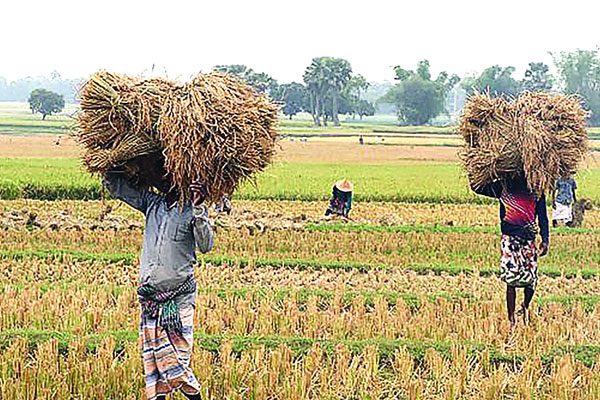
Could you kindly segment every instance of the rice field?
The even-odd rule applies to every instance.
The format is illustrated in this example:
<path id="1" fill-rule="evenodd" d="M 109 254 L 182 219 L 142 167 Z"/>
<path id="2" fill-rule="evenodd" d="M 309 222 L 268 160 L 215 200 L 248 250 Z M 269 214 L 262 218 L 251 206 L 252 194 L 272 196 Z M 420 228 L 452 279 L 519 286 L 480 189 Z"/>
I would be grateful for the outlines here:
<path id="1" fill-rule="evenodd" d="M 356 183 L 355 200 L 360 201 L 441 203 L 490 203 L 488 199 L 473 194 L 468 188 L 467 180 L 459 166 L 455 162 L 412 160 L 404 159 L 393 162 L 369 164 L 370 162 L 348 163 L 293 161 L 280 161 L 269 167 L 253 181 L 245 182 L 234 195 L 235 199 L 256 200 L 297 200 L 310 201 L 326 199 L 330 194 L 331 184 L 342 176 Z M 100 179 L 86 174 L 76 159 L 49 158 L 1 158 L 0 163 L 0 199 L 16 199 L 23 198 L 49 200 L 64 199 L 89 200 L 106 197 L 102 190 Z M 577 178 L 581 196 L 589 197 L 595 204 L 600 204 L 600 169 L 592 162 L 589 167 L 582 170 Z"/>
<path id="2" fill-rule="evenodd" d="M 195 274 L 199 287 L 195 315 L 195 344 L 193 367 L 202 384 L 204 398 L 371 398 L 430 399 L 445 398 L 600 398 L 599 356 L 600 352 L 600 252 L 595 231 L 600 228 L 600 212 L 591 211 L 582 230 L 554 229 L 550 253 L 541 263 L 539 289 L 534 300 L 531 324 L 509 332 L 505 315 L 504 288 L 497 275 L 496 205 L 356 202 L 356 220 L 349 223 L 321 216 L 326 202 L 255 200 L 234 201 L 233 215 L 214 217 L 217 233 L 215 251 L 200 258 Z M 138 307 L 135 288 L 143 222 L 139 214 L 115 201 L 59 201 L 15 200 L 0 202 L 0 300 L 4 309 L 0 317 L 0 393 L 3 398 L 143 398 L 142 372 L 137 343 Z"/>
<path id="3" fill-rule="evenodd" d="M 198 257 L 195 274 L 198 285 L 192 367 L 201 384 L 203 399 L 600 399 L 600 211 L 596 208 L 587 212 L 581 229 L 551 228 L 550 253 L 540 261 L 540 279 L 532 305 L 530 325 L 519 322 L 512 332 L 506 317 L 504 285 L 499 278 L 498 205 L 470 195 L 450 147 L 358 146 L 355 142 L 310 139 L 306 142 L 284 140 L 282 158 L 253 184 L 246 184 L 236 195 L 231 216 L 211 214 L 216 234 L 214 251 Z M 143 370 L 137 340 L 139 308 L 135 290 L 144 223 L 142 215 L 116 200 L 104 199 L 98 180 L 85 175 L 78 165 L 76 148 L 26 138 L 0 153 L 0 230 L 0 399 L 144 399 Z M 350 221 L 323 216 L 332 182 L 343 175 L 355 182 L 356 194 Z M 595 165 L 591 163 L 579 178 L 580 194 L 600 203 Z M 288 126 L 303 130 L 307 121 L 298 120 Z"/>

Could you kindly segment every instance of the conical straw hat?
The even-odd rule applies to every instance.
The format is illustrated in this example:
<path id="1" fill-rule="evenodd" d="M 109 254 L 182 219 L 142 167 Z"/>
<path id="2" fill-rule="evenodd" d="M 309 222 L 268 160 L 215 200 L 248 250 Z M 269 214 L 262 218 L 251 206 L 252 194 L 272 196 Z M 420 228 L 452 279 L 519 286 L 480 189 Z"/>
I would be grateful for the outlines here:
<path id="1" fill-rule="evenodd" d="M 335 183 L 335 187 L 339 190 L 343 192 L 352 192 L 353 190 L 353 184 L 349 181 L 345 179 L 341 179 L 343 180 L 340 180 Z"/>

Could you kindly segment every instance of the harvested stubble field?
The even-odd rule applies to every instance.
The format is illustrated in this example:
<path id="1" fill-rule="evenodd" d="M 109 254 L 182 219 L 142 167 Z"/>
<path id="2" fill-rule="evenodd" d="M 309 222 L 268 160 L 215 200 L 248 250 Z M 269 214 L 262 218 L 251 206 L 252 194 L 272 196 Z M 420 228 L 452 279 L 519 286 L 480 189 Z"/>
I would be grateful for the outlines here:
<path id="1" fill-rule="evenodd" d="M 600 286 L 597 276 L 589 280 L 542 277 L 530 327 L 521 327 L 510 337 L 504 319 L 502 285 L 497 279 L 488 277 L 419 275 L 402 271 L 333 271 L 321 272 L 203 264 L 196 272 L 200 287 L 196 312 L 196 341 L 194 368 L 203 384 L 207 398 L 264 398 L 447 398 L 451 393 L 460 398 L 500 398 L 504 396 L 562 398 L 598 398 L 598 296 L 579 296 L 582 285 L 597 293 Z M 37 398 L 41 392 L 50 398 L 90 397 L 105 392 L 116 398 L 141 397 L 139 353 L 135 344 L 138 307 L 133 287 L 136 267 L 121 264 L 26 257 L 18 262 L 4 258 L 0 263 L 4 271 L 12 271 L 18 279 L 1 278 L 0 298 L 7 307 L 0 321 L 3 369 L 0 373 L 3 395 L 12 398 Z M 339 386 L 321 380 L 326 378 L 347 383 Z M 354 381 L 369 370 L 369 380 Z M 30 354 L 29 362 L 22 359 L 23 354 Z M 283 352 L 287 361 L 280 365 Z M 94 376 L 84 380 L 82 373 Z"/>
<path id="2" fill-rule="evenodd" d="M 356 138 L 352 140 L 340 140 L 336 138 L 320 140 L 313 139 L 303 142 L 293 138 L 287 138 L 280 142 L 281 150 L 276 157 L 277 160 L 292 162 L 312 162 L 316 160 L 327 163 L 364 163 L 389 164 L 404 160 L 452 162 L 457 161 L 455 148 L 447 147 L 423 146 L 415 146 L 406 141 L 399 139 L 404 147 L 395 147 L 382 145 L 381 141 L 366 141 L 374 145 L 358 146 Z M 77 158 L 81 152 L 79 148 L 71 137 L 66 135 L 52 136 L 44 135 L 28 136 L 0 135 L 0 158 Z M 438 144 L 434 136 L 429 143 Z M 406 136 L 407 140 L 412 136 Z"/>
<path id="3" fill-rule="evenodd" d="M 201 258 L 195 272 L 199 287 L 195 319 L 194 369 L 203 386 L 205 398 L 395 398 L 425 399 L 466 398 L 600 398 L 600 295 L 600 252 L 595 231 L 600 228 L 599 212 L 591 211 L 582 231 L 554 230 L 550 255 L 541 262 L 541 278 L 534 302 L 531 326 L 521 325 L 510 335 L 505 316 L 503 285 L 496 276 L 498 251 L 496 206 L 459 204 L 355 203 L 353 223 L 320 216 L 326 202 L 234 201 L 233 216 L 216 218 L 217 236 L 215 252 Z M 138 254 L 142 236 L 142 219 L 137 213 L 115 201 L 100 202 L 15 200 L 0 202 L 0 301 L 3 305 L 0 321 L 0 394 L 4 398 L 143 398 L 143 383 L 136 340 L 139 309 L 135 293 Z"/>
<path id="4" fill-rule="evenodd" d="M 308 142 L 284 140 L 279 162 L 259 177 L 257 186 L 246 185 L 237 195 L 232 216 L 213 216 L 217 233 L 214 252 L 200 257 L 195 272 L 199 288 L 195 319 L 195 346 L 192 366 L 202 384 L 205 399 L 600 399 L 600 211 L 590 210 L 581 229 L 552 229 L 550 254 L 540 262 L 540 282 L 533 302 L 531 326 L 521 325 L 510 335 L 505 314 L 503 283 L 497 278 L 499 249 L 497 205 L 469 193 L 456 161 L 454 147 L 363 146 L 343 140 L 309 138 Z M 0 399 L 142 399 L 144 382 L 137 341 L 138 307 L 135 291 L 144 218 L 118 201 L 84 201 L 72 199 L 96 199 L 103 195 L 97 180 L 84 175 L 75 159 L 79 152 L 64 136 L 57 146 L 52 137 L 0 137 L 0 207 Z M 332 182 L 345 175 L 357 184 L 351 222 L 323 216 Z M 402 133 L 403 129 L 367 121 L 345 128 L 310 128 L 308 121 L 284 122 L 284 129 L 295 135 Z M 592 158 L 579 178 L 580 194 L 600 203 L 595 162 Z M 429 144 L 429 136 L 411 144 Z"/>
<path id="5" fill-rule="evenodd" d="M 498 245 L 494 206 L 483 205 L 479 206 L 456 205 L 449 207 L 414 204 L 358 204 L 355 211 L 358 221 L 350 222 L 319 216 L 326 204 L 289 202 L 286 211 L 277 208 L 277 202 L 243 202 L 234 202 L 236 208 L 232 216 L 224 216 L 215 219 L 218 237 L 215 248 L 209 257 L 222 259 L 259 260 L 265 263 L 275 263 L 282 259 L 289 265 L 321 266 L 325 269 L 347 265 L 362 269 L 377 268 L 392 268 L 399 265 L 416 270 L 478 270 L 482 273 L 488 273 L 496 268 Z M 142 219 L 126 206 L 121 206 L 116 202 L 97 202 L 83 203 L 22 201 L 16 202 L 9 211 L 7 205 L 14 202 L 5 202 L 0 212 L 0 227 L 4 227 L 0 249 L 6 251 L 56 250 L 104 254 L 119 254 L 128 259 L 135 259 L 142 240 Z M 600 270 L 600 248 L 596 238 L 598 227 L 598 215 L 594 210 L 588 217 L 585 227 L 577 230 L 557 229 L 553 231 L 552 252 L 542 262 L 541 271 L 554 275 L 562 273 L 591 275 Z M 273 204 L 273 211 L 259 211 L 261 206 L 268 209 Z M 107 207 L 115 207 L 114 211 L 106 213 Z"/>

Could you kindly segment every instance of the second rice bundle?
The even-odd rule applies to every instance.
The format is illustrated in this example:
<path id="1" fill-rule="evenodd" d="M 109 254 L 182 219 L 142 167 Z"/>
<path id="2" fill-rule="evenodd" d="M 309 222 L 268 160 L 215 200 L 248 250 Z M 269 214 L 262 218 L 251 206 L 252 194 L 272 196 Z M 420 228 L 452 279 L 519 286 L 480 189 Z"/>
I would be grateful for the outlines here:
<path id="1" fill-rule="evenodd" d="M 249 86 L 233 77 L 218 73 L 202 74 L 190 82 L 182 84 L 160 79 L 143 80 L 102 71 L 92 75 L 82 88 L 80 96 L 81 108 L 77 138 L 84 149 L 83 163 L 91 173 L 103 173 L 113 166 L 124 166 L 134 178 L 143 178 L 144 173 L 135 163 L 135 157 L 155 153 L 162 153 L 173 184 L 179 188 L 183 197 L 190 197 L 189 185 L 198 180 L 206 185 L 210 201 L 217 201 L 224 195 L 231 195 L 239 183 L 266 167 L 273 158 L 277 136 L 276 128 L 278 107 L 265 97 L 258 94 Z"/>
<path id="2" fill-rule="evenodd" d="M 525 92 L 510 102 L 502 97 L 493 98 L 484 94 L 476 94 L 467 101 L 459 126 L 459 131 L 465 141 L 464 147 L 459 154 L 473 187 L 480 187 L 488 183 L 511 178 L 524 173 L 531 191 L 537 194 L 552 190 L 558 177 L 574 174 L 587 151 L 587 135 L 586 122 L 587 114 L 577 97 L 565 95 L 539 92 Z"/>

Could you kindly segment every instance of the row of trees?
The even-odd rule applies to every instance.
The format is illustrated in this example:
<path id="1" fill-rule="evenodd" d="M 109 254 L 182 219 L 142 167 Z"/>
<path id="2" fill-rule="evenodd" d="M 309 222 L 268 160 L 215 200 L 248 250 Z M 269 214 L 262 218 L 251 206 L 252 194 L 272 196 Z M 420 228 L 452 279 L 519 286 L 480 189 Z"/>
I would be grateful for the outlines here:
<path id="1" fill-rule="evenodd" d="M 339 114 L 350 114 L 361 117 L 368 115 L 374 115 L 376 106 L 360 97 L 370 85 L 362 75 L 353 75 L 350 63 L 344 59 L 329 57 L 319 57 L 313 59 L 303 75 L 304 83 L 294 82 L 280 85 L 275 79 L 264 73 L 258 73 L 244 65 L 235 64 L 214 66 L 214 70 L 234 74 L 248 83 L 259 91 L 267 94 L 273 99 L 282 103 L 282 112 L 290 118 L 300 112 L 310 112 L 316 125 L 327 125 L 329 120 L 335 125 L 339 125 Z"/>
<path id="2" fill-rule="evenodd" d="M 523 91 L 550 90 L 579 95 L 592 116 L 591 121 L 594 125 L 600 124 L 600 58 L 598 50 L 592 51 L 579 50 L 574 52 L 564 52 L 552 55 L 557 72 L 556 76 L 551 76 L 549 66 L 541 62 L 530 62 L 521 80 L 514 77 L 515 68 L 511 66 L 504 67 L 497 65 L 487 68 L 478 76 L 469 76 L 461 79 L 456 75 L 449 76 L 446 72 L 441 72 L 435 80 L 432 79 L 428 60 L 420 61 L 415 71 L 406 70 L 399 66 L 394 67 L 395 79 L 399 82 L 383 96 L 379 101 L 394 103 L 400 122 L 411 124 L 422 124 L 441 114 L 447 113 L 445 107 L 448 91 L 460 89 L 471 95 L 476 91 L 489 93 L 494 96 L 514 96 Z"/>
<path id="3" fill-rule="evenodd" d="M 586 107 L 592 112 L 592 124 L 600 124 L 600 60 L 599 51 L 578 50 L 574 52 L 563 52 L 552 55 L 557 74 L 552 76 L 548 65 L 541 62 L 530 62 L 521 80 L 515 77 L 515 67 L 495 65 L 486 69 L 478 76 L 461 77 L 442 71 L 434 78 L 430 70 L 430 63 L 426 60 L 420 61 L 414 71 L 398 66 L 393 67 L 396 83 L 382 96 L 377 99 L 377 103 L 393 104 L 397 113 L 399 122 L 405 124 L 421 124 L 430 122 L 434 117 L 449 113 L 446 109 L 448 94 L 454 90 L 464 91 L 468 94 L 478 91 L 487 92 L 495 96 L 514 96 L 525 90 L 551 90 L 580 95 Z M 275 79 L 263 73 L 256 73 L 251 69 L 241 65 L 218 66 L 214 69 L 236 74 L 260 90 L 267 93 L 274 99 L 282 102 L 284 114 L 290 117 L 301 111 L 310 112 L 316 125 L 339 124 L 339 114 L 350 114 L 361 117 L 375 114 L 375 105 L 362 98 L 371 85 L 363 76 L 353 74 L 351 65 L 347 60 L 330 57 L 318 57 L 313 59 L 303 74 L 303 83 L 296 82 L 279 85 Z"/>
<path id="4" fill-rule="evenodd" d="M 53 71 L 49 77 L 42 76 L 36 77 L 28 77 L 9 82 L 9 81 L 0 76 L 0 101 L 27 101 L 32 91 L 39 88 L 43 88 L 59 94 L 68 102 L 73 102 L 75 98 L 77 89 L 81 83 L 83 79 L 67 79 L 62 77 L 57 71 Z"/>
<path id="5" fill-rule="evenodd" d="M 553 86 L 553 79 L 549 73 L 549 68 L 546 64 L 532 62 L 526 71 L 523 79 L 519 81 L 512 76 L 515 70 L 512 66 L 507 67 L 493 66 L 486 69 L 479 76 L 460 79 L 457 75 L 450 75 L 444 71 L 440 72 L 436 79 L 432 79 L 429 63 L 426 59 L 418 63 L 416 70 L 407 70 L 399 66 L 394 67 L 395 79 L 399 82 L 385 94 L 379 101 L 395 104 L 399 121 L 410 124 L 422 124 L 430 121 L 437 116 L 448 113 L 445 107 L 448 94 L 451 90 L 461 88 L 471 95 L 474 91 L 487 92 L 495 96 L 513 96 L 524 90 L 550 90 Z"/>
<path id="6" fill-rule="evenodd" d="M 214 69 L 236 75 L 273 99 L 281 102 L 283 113 L 290 118 L 302 111 L 310 113 L 316 125 L 339 124 L 339 114 L 349 114 L 361 117 L 375 114 L 375 103 L 393 104 L 398 115 L 399 122 L 407 124 L 423 124 L 442 114 L 447 114 L 446 106 L 448 94 L 454 91 L 464 91 L 468 94 L 478 91 L 486 91 L 493 95 L 513 96 L 524 90 L 550 90 L 580 95 L 586 107 L 591 111 L 593 123 L 600 124 L 600 56 L 598 49 L 552 54 L 556 75 L 552 76 L 548 65 L 540 62 L 531 62 L 521 79 L 514 77 L 515 70 L 513 66 L 494 65 L 486 69 L 478 76 L 459 77 L 443 71 L 433 78 L 428 60 L 421 60 L 414 71 L 399 66 L 393 67 L 396 83 L 383 94 L 384 85 L 368 82 L 361 74 L 354 74 L 351 65 L 347 60 L 331 57 L 315 57 L 304 71 L 303 82 L 279 84 L 276 79 L 263 72 L 257 72 L 244 65 L 216 65 Z M 31 78 L 9 83 L 0 77 L 0 100 L 25 100 L 33 89 L 41 87 L 52 90 L 62 95 L 66 101 L 71 101 L 78 81 L 63 80 L 55 71 L 49 80 L 40 83 Z M 372 97 L 375 92 L 383 95 L 376 99 Z M 365 98 L 368 91 L 372 103 Z"/>
<path id="7" fill-rule="evenodd" d="M 416 70 L 407 70 L 399 66 L 394 67 L 395 75 L 395 79 L 400 82 L 388 91 L 380 101 L 382 101 L 395 104 L 399 120 L 406 123 L 422 124 L 428 122 L 435 117 L 439 115 L 447 112 L 445 106 L 448 93 L 461 79 L 456 75 L 449 75 L 444 71 L 440 72 L 434 81 L 430 71 L 430 63 L 426 60 L 419 62 Z"/>

